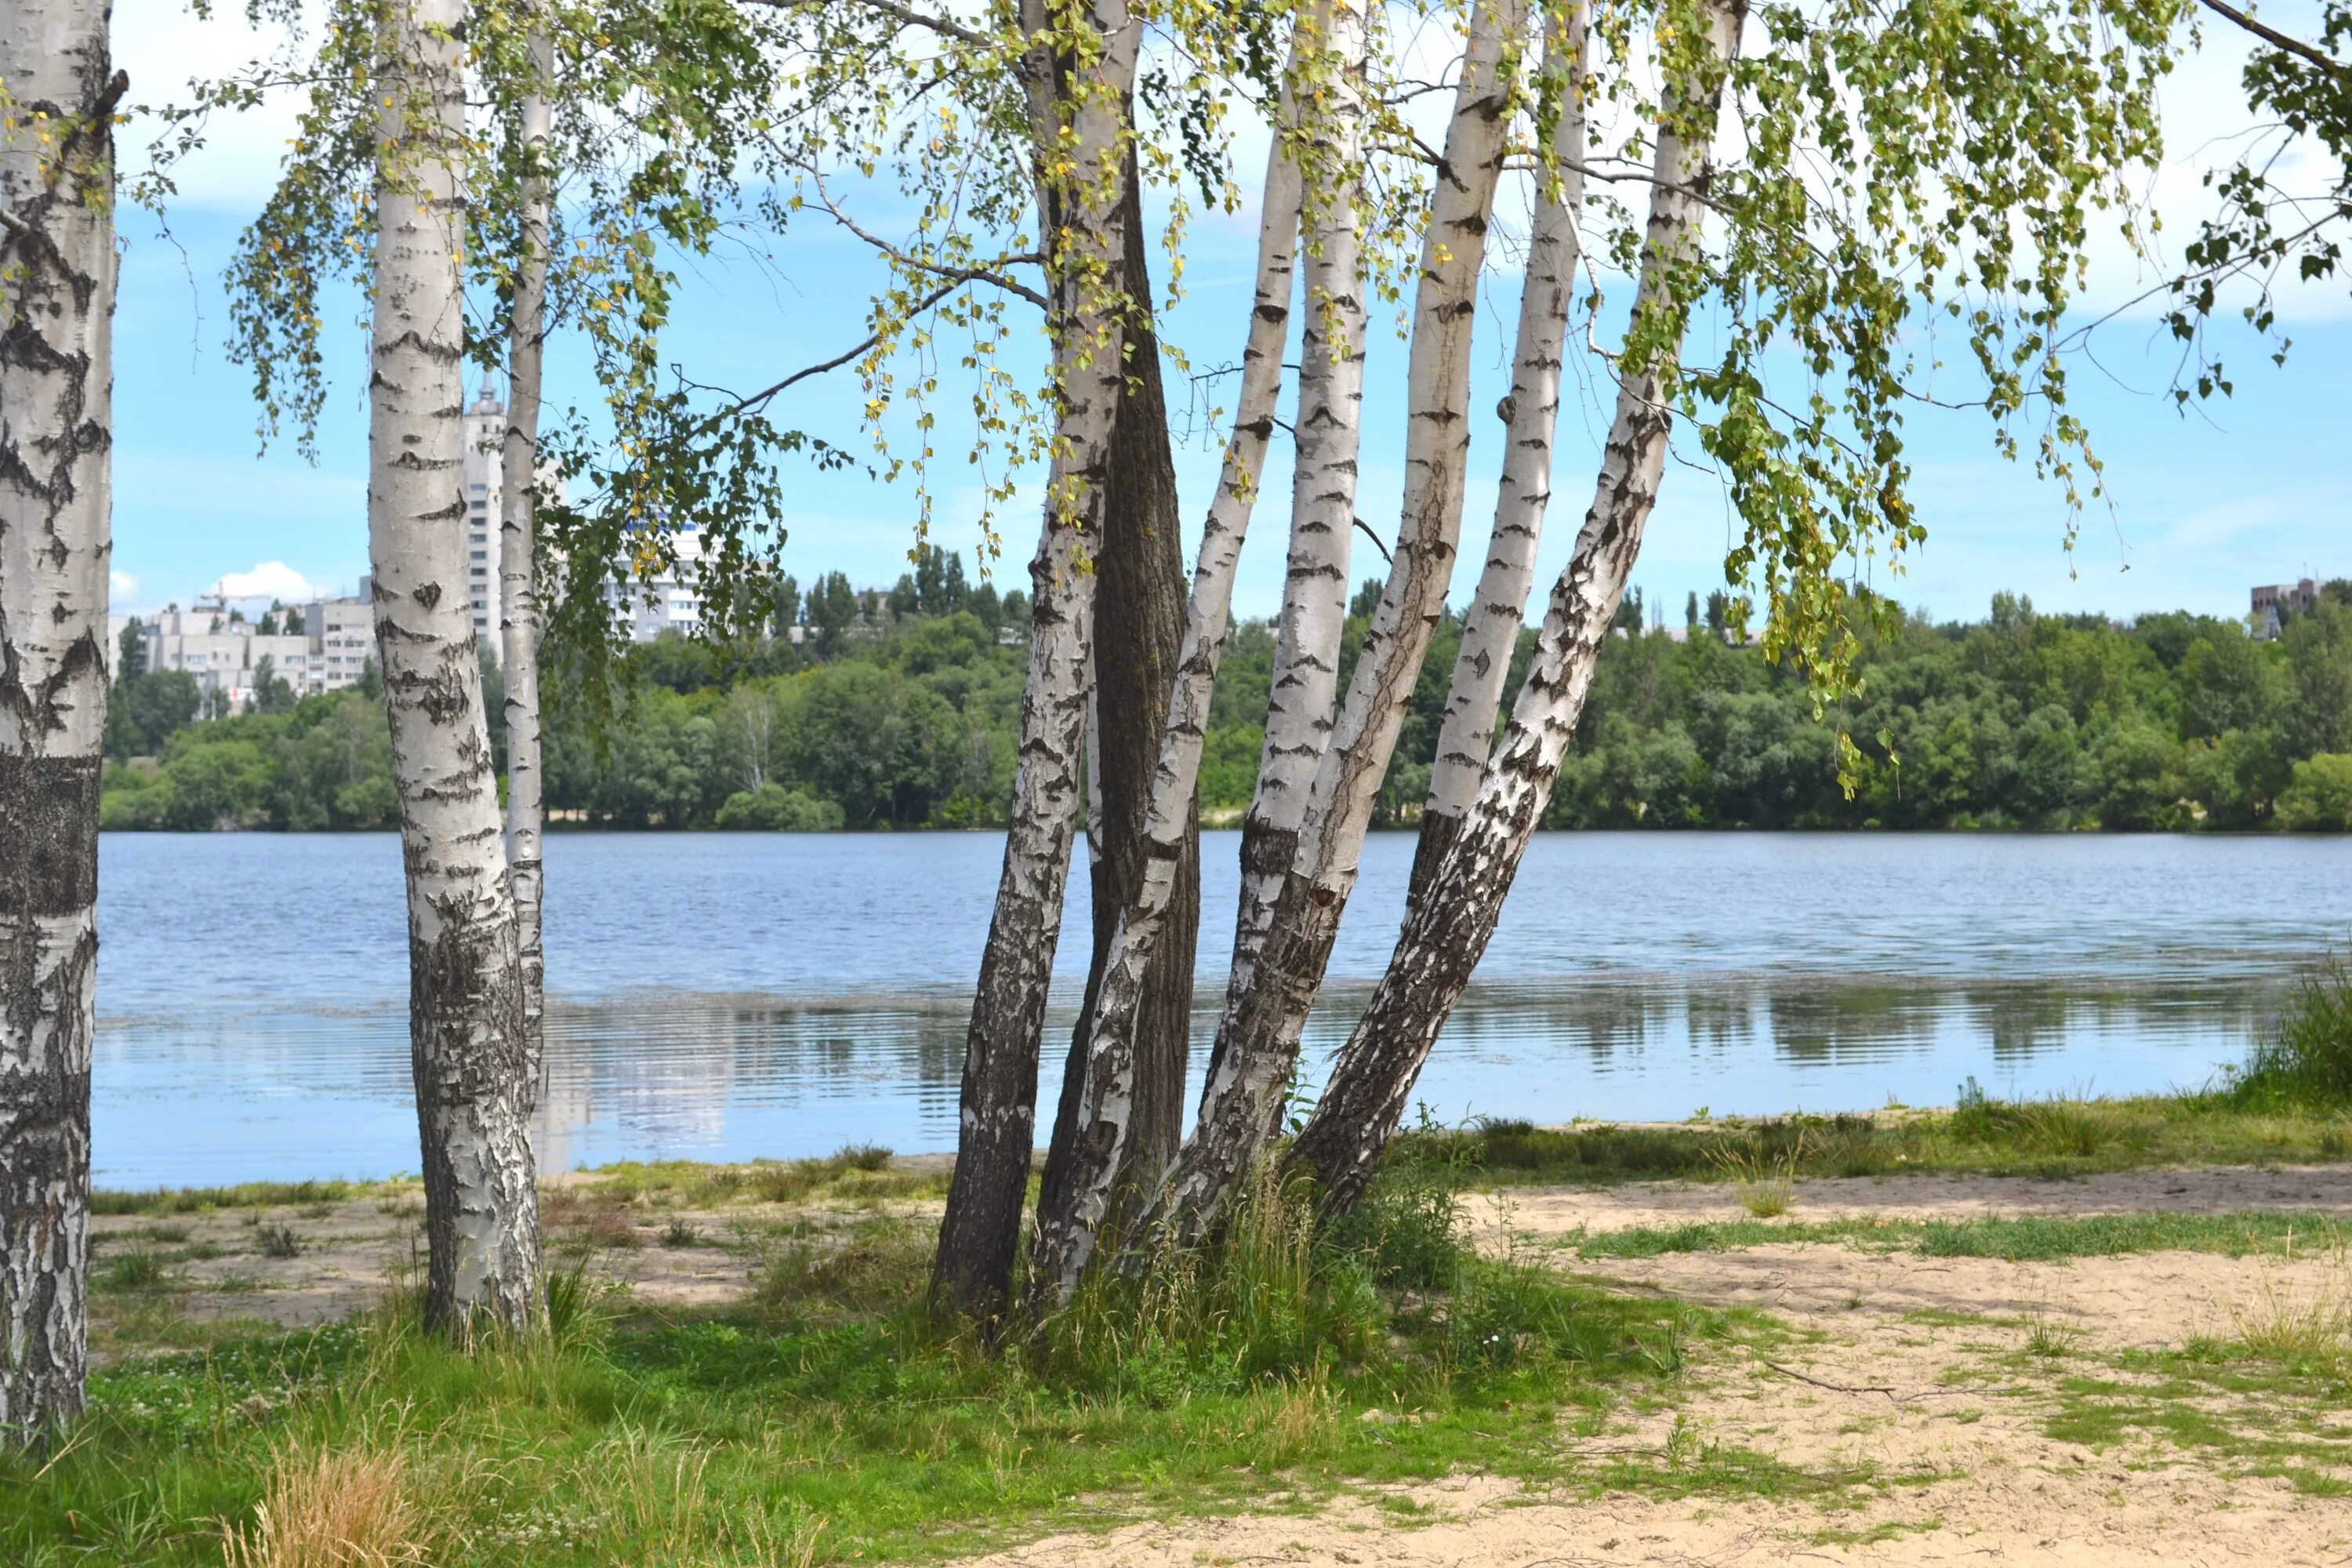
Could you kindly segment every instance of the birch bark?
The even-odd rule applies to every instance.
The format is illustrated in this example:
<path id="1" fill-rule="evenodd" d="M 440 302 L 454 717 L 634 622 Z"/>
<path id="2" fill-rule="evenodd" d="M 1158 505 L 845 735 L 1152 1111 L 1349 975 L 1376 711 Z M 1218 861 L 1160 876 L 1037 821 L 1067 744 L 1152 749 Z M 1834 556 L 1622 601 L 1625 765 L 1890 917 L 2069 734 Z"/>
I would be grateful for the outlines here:
<path id="1" fill-rule="evenodd" d="M 1305 205 L 1304 315 L 1289 545 L 1259 773 L 1242 834 L 1240 888 L 1230 983 L 1245 985 L 1271 921 L 1275 900 L 1295 854 L 1318 763 L 1330 739 L 1349 595 L 1348 577 L 1357 494 L 1365 334 L 1356 194 L 1363 132 L 1367 24 L 1360 0 L 1333 0 L 1309 14 L 1323 37 L 1310 40 L 1318 130 L 1306 153 L 1311 184 Z"/>
<path id="2" fill-rule="evenodd" d="M 547 34 L 535 32 L 528 41 L 534 83 L 521 106 L 522 137 L 531 166 L 521 182 L 520 256 L 513 288 L 509 353 L 509 420 L 501 453 L 501 630 L 508 766 L 505 847 L 514 906 L 530 1069 L 535 1089 L 541 1069 L 544 968 L 541 933 L 543 792 L 538 653 L 541 624 L 536 575 L 536 512 L 551 177 L 543 165 L 551 141 L 552 47 Z"/>
<path id="3" fill-rule="evenodd" d="M 1623 376 L 1593 500 L 1568 565 L 1553 588 L 1536 657 L 1501 743 L 1463 826 L 1428 871 L 1376 994 L 1338 1059 L 1329 1085 L 1287 1158 L 1316 1180 L 1328 1213 L 1344 1210 L 1360 1197 L 1398 1122 L 1414 1079 L 1490 938 L 1529 837 L 1540 821 L 1657 494 L 1671 431 L 1670 388 L 1688 300 L 1676 296 L 1703 211 L 1724 73 L 1714 68 L 1704 80 L 1684 82 L 1664 118 L 1669 127 L 1659 135 L 1634 320 L 1665 321 L 1670 334 L 1638 371 Z M 1736 57 L 1747 0 L 1709 0 L 1711 58 L 1726 64 Z"/>
<path id="4" fill-rule="evenodd" d="M 534 1096 L 518 943 L 466 576 L 460 246 L 463 231 L 462 0 L 396 0 L 389 13 L 380 97 L 371 396 L 369 514 L 375 623 L 401 815 L 410 942 L 412 1048 L 422 1148 L 428 1261 L 425 1314 L 429 1326 L 462 1333 L 479 1317 L 508 1329 L 526 1328 L 537 1316 L 540 1244 L 529 1120 Z"/>
<path id="5" fill-rule="evenodd" d="M 1040 1215 L 1056 1209 L 1072 1172 L 1092 1020 L 1118 923 L 1150 868 L 1151 794 L 1187 619 L 1181 521 L 1156 331 L 1140 317 L 1129 326 L 1129 369 L 1109 455 L 1097 588 L 1097 630 L 1089 735 L 1090 797 L 1099 816 L 1090 824 L 1093 948 L 1086 996 L 1072 1032 L 1038 1206 Z M 1114 1212 L 1132 1204 L 1173 1157 L 1181 1141 L 1199 905 L 1197 810 L 1192 810 L 1179 839 L 1165 933 L 1148 965 L 1136 1014 L 1132 1133 L 1110 1177 Z M 1141 307 L 1152 298 L 1139 174 L 1130 150 L 1122 200 L 1127 289 Z"/>
<path id="6" fill-rule="evenodd" d="M 1527 0 L 1480 0 L 1472 14 L 1466 52 L 1425 234 L 1409 358 L 1405 491 L 1391 573 L 1352 676 L 1343 710 L 1316 774 L 1304 825 L 1253 973 L 1230 984 L 1216 1058 L 1195 1132 L 1172 1169 L 1148 1222 L 1178 1246 L 1197 1243 L 1215 1224 L 1275 1133 L 1306 1017 L 1329 957 L 1377 795 L 1452 574 L 1461 517 L 1467 447 L 1468 364 L 1477 281 L 1515 100 L 1515 63 L 1527 15 Z"/>
<path id="7" fill-rule="evenodd" d="M 112 116 L 128 79 L 110 67 L 109 6 L 100 0 L 17 0 L 0 12 L 0 1446 L 33 1443 L 85 1408 L 89 1197 L 89 1095 L 96 956 L 97 838 L 110 651 L 107 629 L 110 555 L 111 322 L 116 289 Z"/>
<path id="8" fill-rule="evenodd" d="M 1099 531 L 1107 458 L 1125 377 L 1121 180 L 1125 106 L 1132 87 L 1140 26 L 1123 0 L 1093 0 L 1084 14 L 1093 36 L 1087 57 L 1055 58 L 1045 0 L 1023 0 L 1022 17 L 1029 37 L 1040 41 L 1027 67 L 1043 231 L 1048 247 L 1054 369 L 1059 403 L 1042 539 L 1031 567 L 1033 614 L 1014 788 L 1000 883 L 970 1023 L 961 1089 L 959 1149 L 931 1281 L 934 1307 L 988 1325 L 1001 1318 L 1009 1296 L 1033 1142 L 1041 1032 L 1079 803 L 1094 590 L 1091 557 Z"/>
<path id="9" fill-rule="evenodd" d="M 1546 21 L 1545 75 L 1560 85 L 1559 115 L 1549 144 L 1556 168 L 1539 172 L 1517 334 L 1513 386 L 1502 406 L 1507 443 L 1487 559 L 1464 626 L 1420 828 L 1412 885 L 1415 889 L 1457 831 L 1485 773 L 1501 700 L 1529 591 L 1549 500 L 1561 367 L 1579 250 L 1586 134 L 1583 103 L 1588 20 L 1585 0 L 1574 0 L 1551 11 Z"/>
<path id="10" fill-rule="evenodd" d="M 1281 384 L 1301 211 L 1302 176 L 1286 142 L 1295 110 L 1286 94 L 1278 112 L 1263 191 L 1254 305 L 1244 344 L 1234 421 L 1204 529 L 1145 819 L 1143 871 L 1119 910 L 1090 1006 L 1066 1170 L 1041 1203 L 1030 1278 L 1042 1308 L 1064 1301 L 1094 1253 L 1136 1119 L 1135 1039 L 1142 1002 L 1183 880 L 1183 847 L 1193 830 L 1199 773 L 1213 685 L 1227 633 L 1237 562 L 1252 517 Z"/>

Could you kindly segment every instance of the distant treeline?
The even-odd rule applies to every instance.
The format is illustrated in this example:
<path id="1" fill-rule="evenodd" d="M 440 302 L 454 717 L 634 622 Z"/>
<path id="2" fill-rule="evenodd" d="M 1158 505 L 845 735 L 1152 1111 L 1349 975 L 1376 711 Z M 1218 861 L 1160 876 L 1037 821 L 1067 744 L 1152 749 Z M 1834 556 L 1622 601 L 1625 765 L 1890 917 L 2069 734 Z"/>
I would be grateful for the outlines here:
<path id="1" fill-rule="evenodd" d="M 1947 625 L 1890 612 L 1864 638 L 1861 693 L 1839 717 L 1865 755 L 1852 799 L 1836 779 L 1834 730 L 1816 719 L 1803 679 L 1725 634 L 1737 611 L 1718 595 L 1669 635 L 1630 603 L 1604 655 L 1545 825 L 1556 827 L 1868 827 L 2164 830 L 2352 829 L 2352 584 L 2337 583 L 2272 642 L 2254 642 L 2236 622 L 2174 611 L 2119 627 L 2101 617 L 2038 616 L 2026 600 L 2000 594 L 1985 622 Z M 888 592 L 855 593 L 838 573 L 779 605 L 781 621 L 803 630 L 732 654 L 671 638 L 631 649 L 619 709 L 594 731 L 560 705 L 550 720 L 546 799 L 560 821 L 618 826 L 791 829 L 1001 826 L 1010 792 L 1024 662 L 1022 596 L 974 588 L 927 552 L 926 569 Z M 394 822 L 388 739 L 373 689 L 264 701 L 270 710 L 198 721 L 193 681 L 161 674 L 129 678 L 115 691 L 104 819 L 109 828 L 375 828 Z M 1268 623 L 1236 627 L 1216 687 L 1201 789 L 1206 819 L 1236 821 L 1255 783 L 1275 637 Z M 1449 620 L 1432 646 L 1380 804 L 1388 826 L 1410 824 L 1424 792 L 1460 629 Z M 1378 591 L 1368 584 L 1348 629 L 1350 661 Z M 1533 632 L 1522 636 L 1513 686 L 1531 656 Z"/>

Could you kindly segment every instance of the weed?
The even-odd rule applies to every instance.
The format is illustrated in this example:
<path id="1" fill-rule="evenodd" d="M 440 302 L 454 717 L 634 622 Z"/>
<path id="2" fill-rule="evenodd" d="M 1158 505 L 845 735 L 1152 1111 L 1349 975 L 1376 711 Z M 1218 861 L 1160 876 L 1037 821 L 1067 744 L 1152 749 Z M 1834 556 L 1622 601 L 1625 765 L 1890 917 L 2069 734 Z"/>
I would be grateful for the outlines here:
<path id="1" fill-rule="evenodd" d="M 551 1342 L 560 1350 L 572 1350 L 593 1342 L 609 1321 L 603 1309 L 603 1289 L 587 1273 L 583 1258 L 571 1268 L 551 1271 L 545 1281 L 546 1324 Z"/>
<path id="2" fill-rule="evenodd" d="M 308 1180 L 294 1183 L 257 1182 L 223 1187 L 167 1189 L 136 1192 L 98 1190 L 91 1194 L 92 1212 L 97 1215 L 184 1214 L 226 1208 L 260 1208 L 341 1202 L 383 1190 L 383 1184 Z"/>
<path id="3" fill-rule="evenodd" d="M 299 1236 L 290 1226 L 283 1223 L 271 1223 L 259 1226 L 256 1233 L 256 1249 L 264 1257 L 279 1259 L 289 1259 L 299 1256 L 304 1251 L 304 1245 Z"/>
<path id="4" fill-rule="evenodd" d="M 2054 1319 L 2043 1309 L 2036 1307 L 2025 1314 L 2026 1334 L 2023 1346 L 2028 1353 L 2037 1358 L 2048 1360 L 2061 1359 L 2074 1352 L 2080 1343 L 2082 1336 L 2079 1327 Z"/>
<path id="5" fill-rule="evenodd" d="M 1750 1215 L 1759 1219 L 1777 1218 L 1789 1213 L 1794 1203 L 1796 1172 L 1803 1158 L 1804 1140 L 1801 1129 L 1782 1156 L 1767 1155 L 1760 1140 L 1752 1141 L 1746 1148 L 1736 1150 L 1719 1147 L 1713 1154 L 1717 1169 L 1732 1181 L 1738 1203 Z"/>
<path id="6" fill-rule="evenodd" d="M 2291 1371 L 2340 1378 L 2352 1362 L 2352 1274 L 2339 1250 L 2327 1275 L 2307 1294 L 2284 1289 L 2275 1276 L 2265 1272 L 2257 1298 L 2230 1304 L 2229 1311 L 2241 1342 L 2248 1351 Z"/>
<path id="7" fill-rule="evenodd" d="M 871 1144 L 846 1144 L 835 1153 L 832 1162 L 847 1170 L 872 1173 L 887 1168 L 893 1157 L 893 1151 L 885 1146 Z"/>
<path id="8" fill-rule="evenodd" d="M 2030 1216 L 1918 1222 L 1874 1217 L 1764 1225 L 1752 1219 L 1625 1229 L 1583 1235 L 1572 1243 L 1582 1258 L 1647 1258 L 1671 1253 L 1733 1250 L 1776 1242 L 1828 1242 L 1876 1252 L 1911 1252 L 1928 1257 L 1992 1258 L 2011 1261 L 2053 1261 L 2167 1250 L 2189 1250 L 2234 1256 L 2284 1255 L 2296 1247 L 2352 1244 L 2352 1223 L 2329 1216 L 2252 1211 L 2220 1215 L 2120 1215 L 2081 1217 Z"/>
<path id="9" fill-rule="evenodd" d="M 120 1293 L 136 1293 L 160 1289 L 167 1283 L 168 1272 L 163 1261 L 157 1254 L 141 1247 L 114 1258 L 98 1275 L 101 1289 Z"/>
<path id="10" fill-rule="evenodd" d="M 249 1529 L 233 1524 L 224 1527 L 224 1554 L 228 1568 L 394 1568 L 426 1563 L 420 1511 L 410 1496 L 402 1457 L 362 1452 L 300 1454 L 290 1449 L 279 1454 Z"/>
<path id="11" fill-rule="evenodd" d="M 2055 1096 L 2043 1100 L 2026 1103 L 2015 1108 L 2026 1146 L 2057 1155 L 2083 1159 L 2096 1155 L 2119 1138 L 2119 1130 L 2102 1107 L 2083 1098 Z"/>
<path id="12" fill-rule="evenodd" d="M 793 1321 L 825 1321 L 906 1309 L 919 1300 L 928 1277 L 931 1238 L 923 1226 L 889 1219 L 875 1219 L 841 1230 L 780 1236 L 767 1247 L 753 1271 L 751 1302 L 763 1315 Z"/>
<path id="13" fill-rule="evenodd" d="M 699 1245 L 703 1235 L 699 1226 L 682 1218 L 672 1218 L 664 1226 L 661 1235 L 663 1245 L 674 1248 L 688 1248 Z"/>
<path id="14" fill-rule="evenodd" d="M 2305 977 L 2297 997 L 2282 1016 L 2275 1035 L 2256 1044 L 2245 1062 L 2227 1075 L 2226 1092 L 2239 1106 L 2269 1108 L 2282 1106 L 2337 1108 L 2352 1104 L 2352 970 L 2341 957 L 2332 957 Z"/>

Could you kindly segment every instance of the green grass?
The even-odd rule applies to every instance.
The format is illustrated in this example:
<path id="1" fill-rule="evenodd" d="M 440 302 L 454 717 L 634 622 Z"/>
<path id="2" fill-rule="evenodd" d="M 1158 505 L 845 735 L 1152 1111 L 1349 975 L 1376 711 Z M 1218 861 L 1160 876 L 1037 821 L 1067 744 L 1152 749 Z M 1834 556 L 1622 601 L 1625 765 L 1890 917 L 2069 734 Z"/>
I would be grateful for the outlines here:
<path id="1" fill-rule="evenodd" d="M 883 1215 L 774 1238 L 745 1302 L 717 1316 L 663 1319 L 597 1293 L 579 1268 L 555 1276 L 550 1340 L 464 1355 L 417 1332 L 399 1304 L 364 1322 L 294 1334 L 248 1331 L 194 1353 L 121 1355 L 92 1378 L 92 1415 L 53 1457 L 0 1459 L 0 1561 L 39 1568 L 68 1563 L 220 1564 L 224 1525 L 257 1530 L 257 1505 L 274 1484 L 273 1515 L 291 1518 L 307 1475 L 398 1494 L 394 1517 L 437 1568 L 653 1568 L 939 1559 L 1052 1529 L 1156 1513 L 1307 1503 L 1345 1486 L 1430 1480 L 1466 1468 L 1586 1487 L 1830 1497 L 1862 1478 L 1805 1472 L 1752 1455 L 1701 1447 L 1576 1463 L 1563 1437 L 1600 1432 L 1613 1408 L 1670 1397 L 1693 1346 L 1720 1337 L 1769 1337 L 1757 1319 L 1585 1287 L 1523 1264 L 1481 1258 L 1432 1233 L 1453 1226 L 1449 1195 L 1400 1181 L 1348 1240 L 1316 1242 L 1302 1201 L 1273 1194 L 1250 1208 L 1219 1253 L 1164 1258 L 1138 1283 L 1098 1285 L 1013 1354 L 986 1356 L 921 1312 L 928 1222 Z"/>
<path id="2" fill-rule="evenodd" d="M 124 1191 L 97 1190 L 92 1195 L 93 1213 L 101 1215 L 193 1214 L 215 1209 L 255 1208 L 340 1202 L 408 1189 L 401 1183 L 360 1183 L 331 1181 L 258 1182 L 219 1187 Z"/>
<path id="3" fill-rule="evenodd" d="M 794 1161 L 755 1161 L 742 1164 L 712 1164 L 684 1161 L 619 1163 L 583 1172 L 588 1181 L 557 1189 L 602 1205 L 709 1208 L 752 1203 L 795 1204 L 822 1201 L 872 1205 L 889 1200 L 940 1198 L 946 1194 L 947 1170 L 913 1170 L 893 1167 L 891 1150 L 872 1145 L 851 1145 L 826 1158 Z"/>
<path id="4" fill-rule="evenodd" d="M 2283 1363 L 2273 1348 L 2246 1339 L 2205 1340 L 2175 1351 L 2132 1351 L 2102 1357 L 2090 1365 L 2079 1355 L 2021 1373 L 2030 1386 L 2038 1373 L 2049 1384 L 2040 1394 L 2050 1407 L 2042 1426 L 2050 1436 L 2101 1452 L 2151 1438 L 2196 1455 L 2234 1475 L 2281 1478 L 2306 1495 L 2331 1498 L 2352 1496 L 2352 1445 L 2337 1417 L 2348 1389 L 2339 1372 Z"/>
<path id="5" fill-rule="evenodd" d="M 1523 1121 L 1490 1121 L 1454 1130 L 1418 1130 L 1397 1141 L 1418 1159 L 1457 1163 L 1493 1184 L 1605 1184 L 1632 1180 L 1753 1181 L 1761 1173 L 1806 1177 L 1964 1173 L 2063 1177 L 2159 1166 L 2329 1163 L 2352 1158 L 2352 1108 L 2276 1100 L 2253 1103 L 2228 1089 L 2116 1100 L 2063 1097 L 2009 1103 L 1976 1096 L 1951 1110 L 1716 1119 L 1676 1125 L 1579 1124 L 1542 1129 Z"/>
<path id="6" fill-rule="evenodd" d="M 2224 1093 L 2233 1106 L 2256 1111 L 2299 1107 L 2352 1108 L 2352 970 L 2341 958 L 2332 958 L 2306 976 L 2295 1002 L 2286 1010 L 2273 1037 L 2258 1043 L 2244 1064 L 2228 1074 Z"/>
<path id="7" fill-rule="evenodd" d="M 1563 1237 L 1555 1245 L 1585 1259 L 1644 1258 L 1673 1253 L 1728 1251 L 1777 1243 L 1839 1245 L 1868 1251 L 2021 1261 L 2054 1261 L 2168 1250 L 2209 1252 L 2232 1256 L 2286 1256 L 2352 1243 L 2352 1221 L 2332 1216 L 2250 1211 L 2219 1215 L 2159 1214 L 2074 1217 L 1990 1217 L 1948 1221 L 1862 1218 L 1811 1222 L 1720 1221 L 1607 1231 Z"/>

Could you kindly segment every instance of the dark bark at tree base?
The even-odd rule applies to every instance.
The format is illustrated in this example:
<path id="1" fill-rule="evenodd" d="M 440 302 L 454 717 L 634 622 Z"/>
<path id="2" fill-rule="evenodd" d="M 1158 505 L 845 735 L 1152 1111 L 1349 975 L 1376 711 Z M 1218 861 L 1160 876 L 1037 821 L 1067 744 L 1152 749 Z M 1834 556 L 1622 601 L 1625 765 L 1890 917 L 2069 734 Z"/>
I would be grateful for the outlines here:
<path id="1" fill-rule="evenodd" d="M 1129 326 L 1129 377 L 1111 442 L 1096 588 L 1095 702 L 1101 845 L 1092 869 L 1093 952 L 1084 1005 L 1074 1028 L 1041 1194 L 1041 1211 L 1052 1211 L 1071 1164 L 1092 1014 L 1118 914 L 1142 884 L 1152 785 L 1184 635 L 1188 587 L 1181 542 L 1182 531 L 1157 339 L 1147 327 Z M 1147 976 L 1135 1031 L 1135 1107 L 1108 1226 L 1119 1230 L 1137 1186 L 1156 1181 L 1181 1145 L 1199 912 L 1199 847 L 1197 804 L 1180 853 L 1176 886 Z M 1129 292 L 1149 300 L 1150 286 L 1139 179 L 1130 152 L 1123 199 Z"/>
<path id="2" fill-rule="evenodd" d="M 1421 901 L 1431 879 L 1456 837 L 1460 835 L 1465 819 L 1457 815 L 1425 810 L 1420 821 L 1415 855 L 1410 876 L 1407 902 L 1408 910 Z"/>
<path id="3" fill-rule="evenodd" d="M 7 1047 L 0 1071 L 0 1444 L 31 1444 L 85 1409 L 90 1180 L 89 1112 L 96 958 L 97 837 L 102 763 L 98 757 L 43 757 L 0 752 L 0 1041 Z"/>

